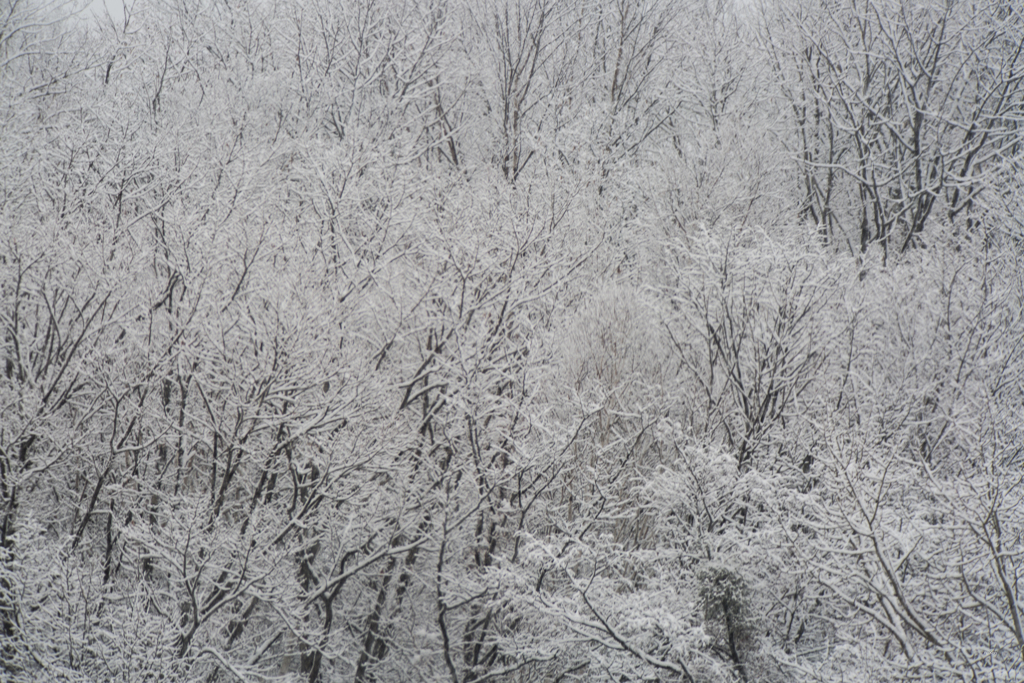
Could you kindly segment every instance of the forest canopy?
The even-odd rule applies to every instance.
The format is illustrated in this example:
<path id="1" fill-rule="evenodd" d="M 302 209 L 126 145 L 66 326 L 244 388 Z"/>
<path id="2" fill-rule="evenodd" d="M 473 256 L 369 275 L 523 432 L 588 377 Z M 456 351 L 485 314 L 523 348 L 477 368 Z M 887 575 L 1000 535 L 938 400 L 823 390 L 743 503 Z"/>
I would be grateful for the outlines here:
<path id="1" fill-rule="evenodd" d="M 1024 12 L 1011 0 L 351 0 L 137 0 L 104 17 L 45 0 L 0 0 L 0 679 L 14 681 L 387 681 L 1006 682 L 1024 679 L 1024 148 Z"/>

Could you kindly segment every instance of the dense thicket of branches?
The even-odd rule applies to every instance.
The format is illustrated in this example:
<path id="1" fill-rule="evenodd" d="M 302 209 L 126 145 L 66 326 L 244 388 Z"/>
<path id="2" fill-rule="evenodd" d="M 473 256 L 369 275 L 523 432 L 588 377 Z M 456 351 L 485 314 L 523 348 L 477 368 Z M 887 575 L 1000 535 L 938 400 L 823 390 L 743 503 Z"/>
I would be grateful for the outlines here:
<path id="1" fill-rule="evenodd" d="M 734 681 L 1012 681 L 1024 677 L 1024 262 L 1024 149 L 1024 16 L 1014 2 L 854 0 L 732 4 L 691 0 L 138 1 L 114 18 L 66 19 L 66 6 L 0 0 L 0 679 L 15 681 Z"/>

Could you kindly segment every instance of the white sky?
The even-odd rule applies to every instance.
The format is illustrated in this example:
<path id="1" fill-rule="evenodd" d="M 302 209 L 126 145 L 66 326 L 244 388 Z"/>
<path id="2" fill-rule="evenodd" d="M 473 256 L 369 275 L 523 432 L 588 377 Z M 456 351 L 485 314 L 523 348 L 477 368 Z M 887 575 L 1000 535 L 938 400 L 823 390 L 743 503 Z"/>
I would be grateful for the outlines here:
<path id="1" fill-rule="evenodd" d="M 119 22 L 123 20 L 124 12 L 123 13 L 124 6 L 122 0 L 89 0 L 87 5 L 81 16 L 83 20 L 92 21 L 95 16 L 101 21 L 105 21 L 107 11 L 114 19 Z"/>

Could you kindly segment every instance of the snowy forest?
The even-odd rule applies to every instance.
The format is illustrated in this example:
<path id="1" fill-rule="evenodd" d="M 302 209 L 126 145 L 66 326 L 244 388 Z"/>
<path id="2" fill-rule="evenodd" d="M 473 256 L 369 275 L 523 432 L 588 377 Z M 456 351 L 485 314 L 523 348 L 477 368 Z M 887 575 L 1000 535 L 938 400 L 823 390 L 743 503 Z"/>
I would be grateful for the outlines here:
<path id="1" fill-rule="evenodd" d="M 1024 10 L 1013 0 L 130 0 L 104 16 L 53 0 L 0 0 L 0 679 L 6 681 L 397 682 L 637 682 L 732 683 L 949 681 L 1003 683 L 1024 679 Z"/>

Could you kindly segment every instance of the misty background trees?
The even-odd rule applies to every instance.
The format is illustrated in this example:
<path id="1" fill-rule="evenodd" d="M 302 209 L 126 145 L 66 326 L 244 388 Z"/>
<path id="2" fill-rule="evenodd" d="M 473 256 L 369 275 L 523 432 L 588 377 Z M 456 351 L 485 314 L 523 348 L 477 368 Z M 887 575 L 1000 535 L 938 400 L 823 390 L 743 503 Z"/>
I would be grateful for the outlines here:
<path id="1" fill-rule="evenodd" d="M 115 18 L 71 17 L 69 5 L 2 0 L 0 14 L 0 671 L 10 681 L 642 681 L 1013 681 L 1023 676 L 1024 306 L 1022 147 L 1024 16 L 1014 2 L 860 0 L 775 2 L 472 0 L 207 2 L 138 0 Z"/>

